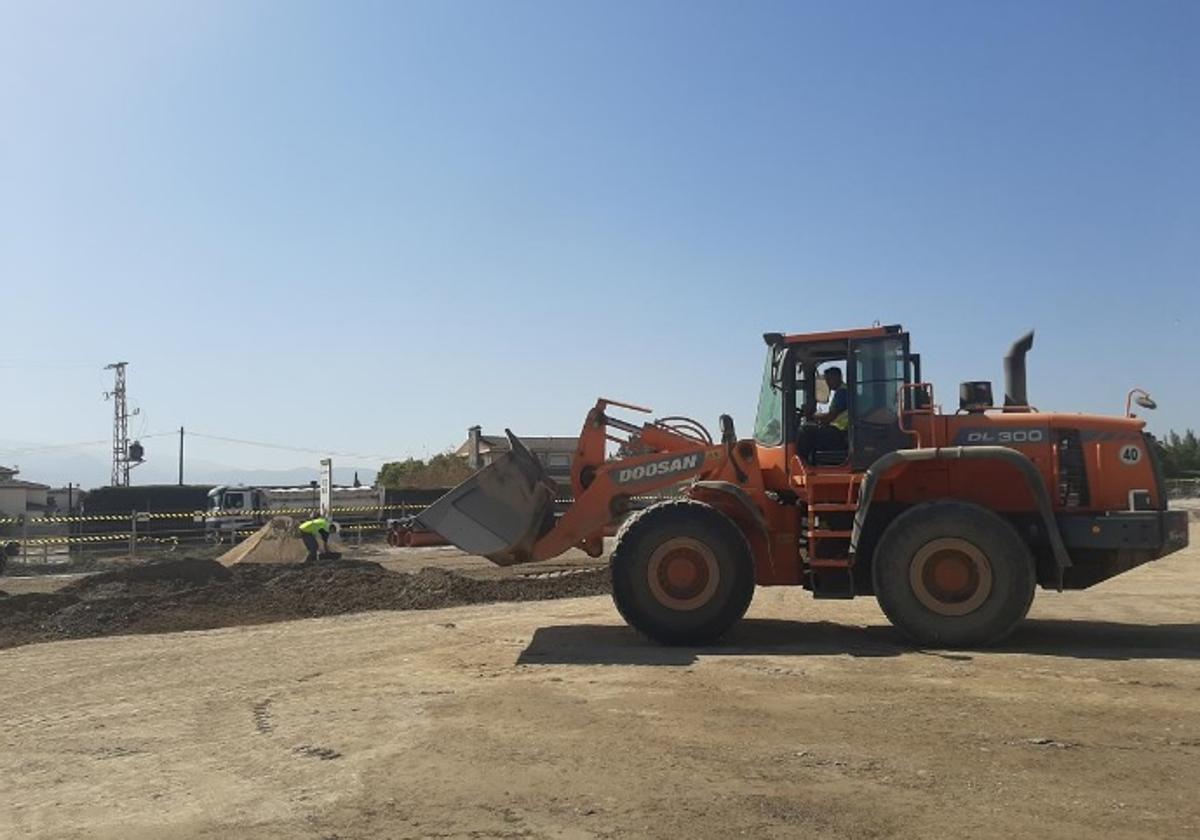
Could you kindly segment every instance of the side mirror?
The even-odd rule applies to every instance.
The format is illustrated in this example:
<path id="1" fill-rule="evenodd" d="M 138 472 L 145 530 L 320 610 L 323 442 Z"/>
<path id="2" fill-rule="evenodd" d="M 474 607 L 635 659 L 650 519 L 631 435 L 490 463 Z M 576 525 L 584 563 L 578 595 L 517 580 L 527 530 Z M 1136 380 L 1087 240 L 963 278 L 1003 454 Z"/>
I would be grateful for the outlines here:
<path id="1" fill-rule="evenodd" d="M 726 445 L 731 445 L 736 442 L 736 434 L 732 417 L 726 414 L 722 414 L 719 418 L 719 423 L 722 443 Z"/>
<path id="2" fill-rule="evenodd" d="M 1156 402 L 1147 394 L 1143 394 L 1135 397 L 1135 403 L 1142 408 L 1150 410 L 1155 410 L 1157 406 Z"/>

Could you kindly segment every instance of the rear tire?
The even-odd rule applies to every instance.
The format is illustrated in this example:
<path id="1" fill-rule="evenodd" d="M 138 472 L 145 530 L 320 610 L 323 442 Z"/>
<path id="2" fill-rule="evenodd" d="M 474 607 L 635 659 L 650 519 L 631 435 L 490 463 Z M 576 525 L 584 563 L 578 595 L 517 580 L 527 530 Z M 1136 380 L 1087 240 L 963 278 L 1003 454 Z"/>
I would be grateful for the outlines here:
<path id="1" fill-rule="evenodd" d="M 965 502 L 932 502 L 912 508 L 897 518 L 884 532 L 873 555 L 873 580 L 876 597 L 889 620 L 905 635 L 920 645 L 953 647 L 992 645 L 1007 636 L 1027 613 L 1032 602 L 1036 582 L 1035 563 L 1028 547 L 1011 525 L 990 510 Z"/>
<path id="2" fill-rule="evenodd" d="M 747 541 L 734 522 L 712 506 L 688 499 L 658 503 L 632 516 L 619 531 L 611 563 L 613 599 L 618 611 L 632 627 L 654 640 L 668 645 L 701 645 L 715 641 L 746 613 L 754 593 L 754 564 Z"/>

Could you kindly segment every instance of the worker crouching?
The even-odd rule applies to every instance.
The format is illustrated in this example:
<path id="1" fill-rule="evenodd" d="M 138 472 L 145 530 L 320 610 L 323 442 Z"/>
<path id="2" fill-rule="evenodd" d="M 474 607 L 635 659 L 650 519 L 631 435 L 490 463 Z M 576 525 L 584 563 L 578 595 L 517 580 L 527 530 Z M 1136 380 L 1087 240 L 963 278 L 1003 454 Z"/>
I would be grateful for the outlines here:
<path id="1" fill-rule="evenodd" d="M 317 517 L 303 522 L 297 527 L 307 550 L 306 563 L 311 563 L 316 561 L 322 553 L 330 554 L 329 540 L 330 534 L 337 533 L 338 525 L 325 517 Z"/>

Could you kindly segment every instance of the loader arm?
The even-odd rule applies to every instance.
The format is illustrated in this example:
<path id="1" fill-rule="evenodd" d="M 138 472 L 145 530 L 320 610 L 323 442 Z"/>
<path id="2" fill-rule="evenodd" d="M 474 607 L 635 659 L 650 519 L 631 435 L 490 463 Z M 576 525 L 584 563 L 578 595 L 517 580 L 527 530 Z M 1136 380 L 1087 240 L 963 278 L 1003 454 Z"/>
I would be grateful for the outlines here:
<path id="1" fill-rule="evenodd" d="M 572 466 L 572 503 L 556 521 L 551 513 L 557 489 L 544 473 L 539 462 L 510 431 L 511 451 L 454 489 L 418 516 L 418 522 L 466 551 L 483 555 L 501 566 L 549 559 L 575 547 L 599 557 L 606 529 L 632 508 L 633 499 L 691 479 L 734 479 L 741 470 L 732 462 L 733 440 L 714 441 L 702 425 L 686 418 L 666 418 L 635 424 L 607 414 L 609 405 L 648 413 L 648 409 L 601 398 L 589 412 L 583 426 Z M 636 445 L 638 455 L 606 461 L 607 442 Z"/>
<path id="2" fill-rule="evenodd" d="M 649 494 L 691 479 L 711 479 L 721 477 L 728 462 L 727 445 L 714 442 L 702 426 L 685 418 L 668 418 L 636 424 L 608 415 L 610 405 L 646 413 L 649 409 L 601 398 L 589 412 L 580 435 L 580 442 L 572 468 L 573 503 L 550 530 L 537 540 L 531 552 L 532 561 L 550 559 L 576 546 L 592 556 L 600 556 L 606 528 L 630 510 L 636 496 Z M 625 444 L 635 440 L 641 453 L 626 458 L 605 460 L 606 442 Z"/>

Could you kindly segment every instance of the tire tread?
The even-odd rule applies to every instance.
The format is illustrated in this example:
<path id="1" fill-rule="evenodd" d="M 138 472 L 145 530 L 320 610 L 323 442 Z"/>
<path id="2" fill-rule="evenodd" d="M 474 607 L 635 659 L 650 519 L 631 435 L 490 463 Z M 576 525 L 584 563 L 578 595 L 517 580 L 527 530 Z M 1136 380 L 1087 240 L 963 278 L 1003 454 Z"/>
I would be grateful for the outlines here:
<path id="1" fill-rule="evenodd" d="M 700 645 L 714 642 L 745 614 L 753 597 L 754 587 L 754 570 L 751 549 L 743 533 L 731 519 L 712 506 L 688 497 L 659 502 L 631 515 L 618 530 L 610 563 L 614 604 L 624 620 L 641 635 L 656 642 L 673 645 Z M 728 602 L 721 607 L 717 616 L 702 627 L 676 632 L 655 625 L 653 620 L 638 613 L 636 604 L 624 598 L 625 588 L 619 579 L 637 559 L 637 550 L 642 540 L 657 530 L 704 519 L 732 545 L 737 571 Z"/>

